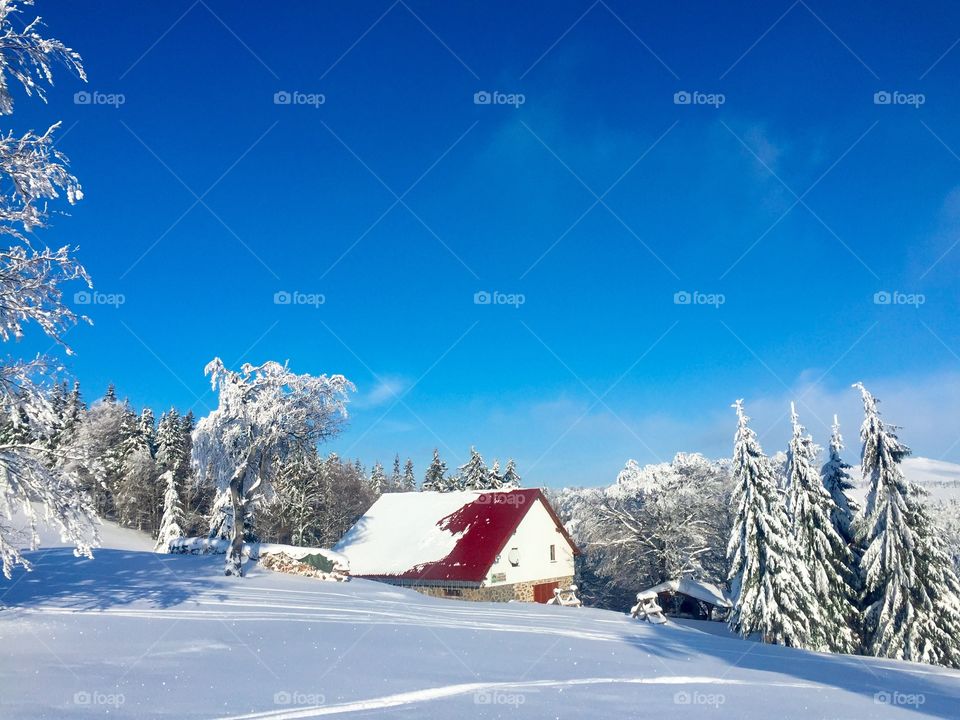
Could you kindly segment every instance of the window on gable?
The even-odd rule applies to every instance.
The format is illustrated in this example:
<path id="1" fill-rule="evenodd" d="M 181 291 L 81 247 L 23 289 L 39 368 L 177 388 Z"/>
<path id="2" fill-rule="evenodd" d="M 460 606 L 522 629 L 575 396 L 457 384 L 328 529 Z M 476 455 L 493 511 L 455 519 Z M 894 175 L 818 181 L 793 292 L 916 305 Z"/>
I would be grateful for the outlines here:
<path id="1" fill-rule="evenodd" d="M 556 546 L 554 545 L 550 545 L 549 549 L 550 559 L 551 562 L 556 562 Z"/>

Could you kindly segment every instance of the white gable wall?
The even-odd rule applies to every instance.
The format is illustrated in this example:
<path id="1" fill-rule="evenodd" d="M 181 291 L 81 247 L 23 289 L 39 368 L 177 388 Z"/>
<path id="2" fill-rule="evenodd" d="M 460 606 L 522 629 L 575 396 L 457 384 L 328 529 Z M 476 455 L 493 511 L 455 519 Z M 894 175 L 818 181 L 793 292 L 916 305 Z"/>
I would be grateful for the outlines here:
<path id="1" fill-rule="evenodd" d="M 516 530 L 501 551 L 499 559 L 491 566 L 484 584 L 488 586 L 494 586 L 541 580 L 574 575 L 574 561 L 573 550 L 540 500 L 537 500 L 521 521 Z M 519 555 L 519 563 L 515 568 L 508 560 L 511 548 L 517 548 Z M 550 560 L 550 545 L 555 546 L 555 562 Z M 494 582 L 491 578 L 497 574 L 505 574 L 505 579 Z"/>

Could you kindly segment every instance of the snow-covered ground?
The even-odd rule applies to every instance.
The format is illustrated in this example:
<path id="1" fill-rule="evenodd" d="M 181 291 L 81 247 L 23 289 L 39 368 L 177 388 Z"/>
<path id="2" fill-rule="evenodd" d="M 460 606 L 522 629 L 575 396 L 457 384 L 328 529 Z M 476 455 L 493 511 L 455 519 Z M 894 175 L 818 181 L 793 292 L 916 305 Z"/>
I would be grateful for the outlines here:
<path id="1" fill-rule="evenodd" d="M 822 655 L 730 639 L 722 625 L 698 623 L 649 626 L 608 611 L 522 604 L 484 604 L 427 598 L 414 592 L 362 580 L 341 584 L 275 574 L 252 566 L 242 581 L 221 576 L 223 556 L 156 555 L 148 551 L 153 543 L 137 533 L 106 525 L 95 560 L 78 559 L 66 548 L 46 548 L 31 554 L 36 570 L 0 582 L 0 710 L 2 718 L 164 717 L 181 718 L 291 718 L 329 715 L 406 718 L 528 717 L 532 718 L 719 717 L 754 718 L 864 718 L 957 717 L 960 706 L 960 673 L 933 667 L 852 657 Z"/>

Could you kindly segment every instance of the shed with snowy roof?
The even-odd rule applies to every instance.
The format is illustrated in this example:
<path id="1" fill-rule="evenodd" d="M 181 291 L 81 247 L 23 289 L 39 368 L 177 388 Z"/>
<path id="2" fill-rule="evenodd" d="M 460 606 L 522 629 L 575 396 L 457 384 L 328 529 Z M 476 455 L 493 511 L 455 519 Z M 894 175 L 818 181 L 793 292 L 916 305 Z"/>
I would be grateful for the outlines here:
<path id="1" fill-rule="evenodd" d="M 517 489 L 500 491 L 418 492 L 383 494 L 334 547 L 349 559 L 351 575 L 409 587 L 429 595 L 488 601 L 534 601 L 544 603 L 554 596 L 553 589 L 571 584 L 574 573 L 574 558 L 580 552 L 540 489 Z"/>

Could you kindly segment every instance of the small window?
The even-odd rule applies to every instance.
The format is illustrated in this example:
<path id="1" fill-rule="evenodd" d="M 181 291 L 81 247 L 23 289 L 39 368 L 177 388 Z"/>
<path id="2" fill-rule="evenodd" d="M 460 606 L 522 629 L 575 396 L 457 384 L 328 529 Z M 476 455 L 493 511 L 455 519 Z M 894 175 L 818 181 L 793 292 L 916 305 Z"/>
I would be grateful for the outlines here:
<path id="1" fill-rule="evenodd" d="M 511 548 L 508 554 L 508 560 L 511 565 L 515 567 L 519 566 L 520 560 L 520 556 L 518 548 Z"/>
<path id="2" fill-rule="evenodd" d="M 444 588 L 443 591 L 445 596 L 450 597 L 462 597 L 462 590 L 457 588 Z"/>
<path id="3" fill-rule="evenodd" d="M 556 562 L 556 546 L 554 545 L 550 545 L 549 549 L 550 559 L 551 562 Z"/>

